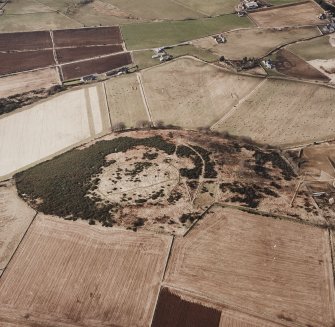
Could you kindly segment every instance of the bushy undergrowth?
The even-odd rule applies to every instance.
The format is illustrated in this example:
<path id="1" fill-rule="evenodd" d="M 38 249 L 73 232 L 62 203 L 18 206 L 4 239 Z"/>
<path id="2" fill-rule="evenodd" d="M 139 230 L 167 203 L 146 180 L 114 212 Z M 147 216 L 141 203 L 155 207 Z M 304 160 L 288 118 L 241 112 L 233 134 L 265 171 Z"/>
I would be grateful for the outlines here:
<path id="1" fill-rule="evenodd" d="M 97 206 L 97 199 L 91 198 L 86 195 L 96 186 L 97 175 L 102 172 L 103 167 L 115 163 L 106 161 L 106 156 L 111 153 L 124 152 L 136 146 L 145 146 L 159 150 L 171 155 L 175 152 L 175 145 L 166 141 L 160 136 L 140 139 L 127 137 L 121 137 L 116 139 L 105 141 L 101 141 L 87 148 L 73 150 L 41 164 L 15 175 L 16 184 L 20 196 L 31 201 L 38 210 L 46 214 L 55 215 L 72 219 L 80 218 L 90 220 L 98 220 L 107 226 L 111 226 L 113 222 L 113 211 L 117 210 L 119 204 L 112 204 L 107 202 L 100 202 Z"/>

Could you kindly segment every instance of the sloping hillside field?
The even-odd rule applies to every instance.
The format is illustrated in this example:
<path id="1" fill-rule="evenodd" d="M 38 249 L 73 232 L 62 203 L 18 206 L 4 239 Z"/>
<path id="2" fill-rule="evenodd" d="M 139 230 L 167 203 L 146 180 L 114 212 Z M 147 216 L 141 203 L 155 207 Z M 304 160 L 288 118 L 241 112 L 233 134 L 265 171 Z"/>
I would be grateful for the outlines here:
<path id="1" fill-rule="evenodd" d="M 326 221 L 307 193 L 303 189 L 298 193 L 292 207 L 290 203 L 294 195 L 298 180 L 295 173 L 278 151 L 264 149 L 248 143 L 240 142 L 233 138 L 225 138 L 197 133 L 165 130 L 159 131 L 127 132 L 117 137 L 108 136 L 103 139 L 59 156 L 16 175 L 15 177 L 19 193 L 34 209 L 47 214 L 75 220 L 79 218 L 87 220 L 92 224 L 99 222 L 106 226 L 115 226 L 134 230 L 138 228 L 181 235 L 215 202 L 231 204 L 303 221 L 322 226 L 335 223 L 333 217 Z"/>

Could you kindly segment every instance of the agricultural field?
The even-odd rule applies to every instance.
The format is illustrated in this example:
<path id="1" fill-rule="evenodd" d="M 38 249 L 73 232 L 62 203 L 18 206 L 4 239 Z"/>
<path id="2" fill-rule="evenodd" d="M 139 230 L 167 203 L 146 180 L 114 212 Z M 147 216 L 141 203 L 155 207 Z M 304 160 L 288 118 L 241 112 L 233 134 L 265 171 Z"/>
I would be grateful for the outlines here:
<path id="1" fill-rule="evenodd" d="M 335 320 L 334 286 L 328 230 L 326 230 L 282 220 L 275 220 L 231 209 L 215 207 L 184 238 L 175 240 L 164 281 L 164 286 L 179 288 L 221 304 L 268 320 L 278 324 L 291 325 L 331 326 Z"/>
<path id="2" fill-rule="evenodd" d="M 5 13 L 11 15 L 21 15 L 26 14 L 41 13 L 45 13 L 54 11 L 56 11 L 51 8 L 42 4 L 37 1 L 33 0 L 12 0 L 6 4 L 5 9 Z"/>
<path id="3" fill-rule="evenodd" d="M 162 288 L 160 292 L 158 300 L 152 325 L 152 327 L 171 327 L 169 326 L 182 327 L 186 326 L 199 327 L 203 326 L 212 327 L 219 327 L 221 315 L 220 311 L 216 309 L 207 307 L 193 301 L 189 301 L 176 294 L 167 288 Z"/>
<path id="4" fill-rule="evenodd" d="M 0 270 L 5 269 L 7 265 L 28 228 L 37 213 L 27 205 L 17 194 L 15 186 L 12 182 L 4 182 L 0 184 L 0 227 L 1 225 L 0 234 Z"/>
<path id="5" fill-rule="evenodd" d="M 170 124 L 187 128 L 193 128 L 210 126 L 220 119 L 224 115 L 244 97 L 254 90 L 262 81 L 263 79 L 236 75 L 223 70 L 216 66 L 212 65 L 208 65 L 198 60 L 184 57 L 165 64 L 142 71 L 143 84 L 149 107 L 152 117 L 155 122 L 161 121 L 166 124 Z"/>
<path id="6" fill-rule="evenodd" d="M 227 41 L 223 44 L 218 44 L 212 36 L 192 41 L 192 44 L 197 47 L 203 49 L 208 50 L 217 56 L 223 56 L 228 59 L 236 60 L 241 59 L 244 57 L 252 57 L 259 58 L 267 55 L 271 51 L 276 48 L 283 45 L 300 40 L 320 35 L 320 33 L 316 27 L 303 27 L 299 28 L 285 28 L 281 29 L 267 28 L 256 28 L 238 30 L 222 33 Z"/>
<path id="7" fill-rule="evenodd" d="M 326 35 L 312 40 L 301 42 L 296 43 L 288 46 L 287 49 L 293 53 L 304 59 L 308 61 L 316 59 L 321 59 L 326 60 L 335 58 L 335 47 L 331 43 L 330 35 Z"/>
<path id="8" fill-rule="evenodd" d="M 0 98 L 5 98 L 13 95 L 20 94 L 40 89 L 48 89 L 53 86 L 58 85 L 60 82 L 59 76 L 55 68 L 48 68 L 30 72 L 26 72 L 3 77 L 0 78 Z"/>
<path id="9" fill-rule="evenodd" d="M 55 30 L 53 34 L 55 45 L 55 47 L 62 47 L 77 46 L 75 47 L 94 45 L 103 45 L 118 44 L 122 43 L 122 38 L 119 27 L 114 26 L 114 27 L 87 28 L 77 29 Z"/>
<path id="10" fill-rule="evenodd" d="M 1 16 L 0 25 L 0 33 L 9 32 L 23 32 L 28 31 L 47 30 L 51 30 L 63 28 L 78 28 L 84 26 L 80 23 L 71 19 L 66 16 L 56 12 L 36 12 L 38 13 L 18 15 L 5 14 Z"/>
<path id="11" fill-rule="evenodd" d="M 35 164 L 40 160 L 44 160 L 97 136 L 100 136 L 110 129 L 105 96 L 101 85 L 69 92 L 54 97 L 22 110 L 13 114 L 5 115 L 0 120 L 0 133 L 2 141 L 0 145 L 0 157 L 3 158 L 0 168 L 0 176 L 3 178 L 24 167 Z"/>
<path id="12" fill-rule="evenodd" d="M 275 59 L 274 64 L 278 72 L 284 75 L 302 79 L 307 79 L 317 81 L 328 82 L 331 80 L 327 76 L 302 59 L 291 52 L 285 49 L 280 49 L 275 55 Z"/>
<path id="13" fill-rule="evenodd" d="M 109 80 L 110 81 L 105 82 L 106 93 L 111 119 L 113 130 L 122 127 L 123 125 L 127 128 L 132 128 L 137 127 L 139 123 L 149 120 L 144 101 L 140 83 L 138 77 L 134 74 L 130 75 L 122 76 L 118 78 Z"/>
<path id="14" fill-rule="evenodd" d="M 9 33 L 4 33 L 0 34 L 0 51 L 11 51 L 18 50 L 22 51 L 27 50 L 37 50 L 48 49 L 52 48 L 52 41 L 50 37 L 50 31 L 38 31 L 36 32 Z"/>
<path id="15" fill-rule="evenodd" d="M 13 73 L 22 72 L 42 68 L 53 66 L 55 65 L 54 57 L 53 52 L 50 48 L 50 50 L 28 51 L 8 53 L 0 53 L 0 60 L 2 64 L 0 68 L 0 75 L 5 75 Z"/>
<path id="16" fill-rule="evenodd" d="M 225 15 L 212 18 L 207 18 L 195 20 L 168 22 L 162 22 L 142 23 L 125 25 L 121 26 L 122 33 L 128 50 L 132 50 L 152 48 L 176 44 L 182 42 L 191 40 L 226 31 L 237 28 L 245 28 L 250 27 L 253 25 L 247 17 L 239 17 L 236 15 L 230 14 L 232 15 Z"/>
<path id="17" fill-rule="evenodd" d="M 132 63 L 132 59 L 130 53 L 121 53 L 119 54 L 111 55 L 98 58 L 91 59 L 62 65 L 61 67 L 63 74 L 64 80 L 69 80 L 82 77 L 83 76 L 98 73 L 98 74 L 106 72 L 120 67 L 129 65 Z"/>
<path id="18" fill-rule="evenodd" d="M 83 326 L 98 327 L 112 324 L 120 326 L 149 326 L 159 290 L 159 283 L 163 274 L 172 238 L 166 236 L 142 233 L 138 234 L 132 232 L 114 231 L 77 222 L 69 222 L 42 215 L 38 215 L 13 259 L 0 279 L 0 324 L 17 324 L 42 325 L 46 327 L 63 326 Z"/>
<path id="19" fill-rule="evenodd" d="M 249 13 L 248 15 L 254 23 L 256 23 L 258 27 L 264 27 L 268 28 L 279 27 L 298 26 L 315 25 L 321 25 L 318 15 L 323 12 L 322 8 L 317 4 L 313 1 L 305 1 L 305 2 L 284 6 L 268 8 L 254 12 Z"/>
<path id="20" fill-rule="evenodd" d="M 227 131 L 236 135 L 249 136 L 258 142 L 284 146 L 305 144 L 334 137 L 335 133 L 335 129 L 332 120 L 328 118 L 333 116 L 334 112 L 333 100 L 335 95 L 334 89 L 319 85 L 268 79 L 265 84 L 238 106 L 236 110 L 228 117 L 222 119 L 219 123 L 215 125 L 214 129 L 218 131 Z"/>
<path id="21" fill-rule="evenodd" d="M 121 44 L 115 44 L 117 45 L 98 46 L 78 47 L 72 48 L 74 47 L 62 48 L 56 49 L 56 53 L 58 61 L 61 64 L 70 62 L 99 56 L 108 55 L 119 52 L 123 52 L 123 48 Z"/>

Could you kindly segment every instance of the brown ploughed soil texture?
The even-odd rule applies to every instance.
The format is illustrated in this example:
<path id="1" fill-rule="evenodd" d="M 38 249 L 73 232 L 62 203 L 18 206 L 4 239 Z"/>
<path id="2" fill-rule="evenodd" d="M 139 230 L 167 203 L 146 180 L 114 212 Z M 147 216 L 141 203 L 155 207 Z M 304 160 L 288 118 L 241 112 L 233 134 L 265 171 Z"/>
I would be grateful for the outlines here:
<path id="1" fill-rule="evenodd" d="M 190 302 L 173 293 L 167 288 L 162 288 L 160 293 L 153 320 L 152 327 L 218 327 L 220 323 L 221 312 L 219 310 L 207 307 L 197 303 Z"/>
<path id="2" fill-rule="evenodd" d="M 293 222 L 265 217 L 237 210 L 214 206 L 203 219 L 183 238 L 175 238 L 165 277 L 164 286 L 181 290 L 200 296 L 216 303 L 263 319 L 267 321 L 282 324 L 286 326 L 304 326 L 333 327 L 335 322 L 335 307 L 334 284 L 329 236 L 328 230 Z"/>
<path id="3" fill-rule="evenodd" d="M 128 65 L 132 63 L 132 59 L 131 58 L 130 53 L 124 53 L 120 54 L 112 55 L 111 56 L 95 59 L 63 65 L 62 68 L 64 79 L 67 80 L 81 77 L 87 75 L 98 73 L 102 73 L 124 66 Z"/>
<path id="4" fill-rule="evenodd" d="M 34 32 L 26 32 L 10 33 L 6 33 L 0 34 L 0 51 L 21 50 L 35 50 L 47 48 L 52 48 L 52 42 L 50 37 L 50 33 L 47 31 L 38 31 Z"/>
<path id="5" fill-rule="evenodd" d="M 93 45 L 119 44 L 122 43 L 122 39 L 119 27 L 113 26 L 115 27 L 86 28 L 78 29 L 56 30 L 53 32 L 55 45 L 57 47 L 80 46 Z"/>
<path id="6" fill-rule="evenodd" d="M 281 73 L 289 76 L 306 79 L 317 80 L 327 82 L 331 79 L 328 77 L 302 59 L 290 52 L 284 49 L 282 49 L 277 52 L 276 63 L 276 69 Z"/>
<path id="7" fill-rule="evenodd" d="M 6 326 L 55 327 L 85 327 L 120 326 L 142 327 L 150 325 L 159 291 L 159 287 L 171 241 L 170 237 L 148 233 L 138 233 L 112 230 L 77 222 L 72 222 L 39 215 L 35 220 L 0 280 L 0 327 Z"/>
<path id="8" fill-rule="evenodd" d="M 116 44 L 118 45 L 98 46 L 81 47 L 71 48 L 64 48 L 56 49 L 57 58 L 59 63 L 66 63 L 74 61 L 96 57 L 103 55 L 113 54 L 114 53 L 123 51 L 122 45 Z"/>
<path id="9" fill-rule="evenodd" d="M 0 75 L 3 75 L 13 73 L 26 71 L 41 68 L 47 67 L 55 64 L 52 50 L 41 50 L 39 51 L 28 51 L 24 52 L 4 53 L 0 53 Z"/>

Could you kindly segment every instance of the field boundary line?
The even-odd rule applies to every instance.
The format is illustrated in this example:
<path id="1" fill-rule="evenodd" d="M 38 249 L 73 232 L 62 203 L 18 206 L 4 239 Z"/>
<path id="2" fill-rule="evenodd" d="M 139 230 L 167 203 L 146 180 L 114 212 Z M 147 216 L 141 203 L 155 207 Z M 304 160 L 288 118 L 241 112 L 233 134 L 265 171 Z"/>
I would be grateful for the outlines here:
<path id="1" fill-rule="evenodd" d="M 177 286 L 173 284 L 163 283 L 164 284 L 161 286 L 177 291 L 177 293 L 183 293 L 180 295 L 184 295 L 200 300 L 205 301 L 207 305 L 211 306 L 218 309 L 223 312 L 225 308 L 226 309 L 236 312 L 241 313 L 254 318 L 263 321 L 261 322 L 266 322 L 278 325 L 278 327 L 286 327 L 288 326 L 279 322 L 271 320 L 269 317 L 258 316 L 251 312 L 241 310 L 241 308 L 216 299 L 213 299 L 204 294 L 204 293 L 191 290 Z"/>
<path id="2" fill-rule="evenodd" d="M 180 2 L 177 0 L 169 0 L 172 2 L 180 6 L 190 10 L 194 12 L 205 16 L 205 18 L 208 17 L 212 17 L 209 14 L 202 11 L 198 9 L 197 10 Z"/>
<path id="3" fill-rule="evenodd" d="M 254 89 L 238 101 L 238 103 L 232 107 L 230 111 L 223 116 L 220 120 L 213 124 L 210 128 L 212 130 L 225 121 L 232 116 L 242 104 L 261 87 L 267 82 L 267 78 L 264 78 Z"/>
<path id="4" fill-rule="evenodd" d="M 89 88 L 84 88 L 84 93 L 86 105 L 86 110 L 88 122 L 90 135 L 92 139 L 96 135 L 94 123 L 92 109 L 91 101 L 89 92 Z"/>
<path id="5" fill-rule="evenodd" d="M 317 224 L 309 221 L 297 219 L 298 218 L 288 216 L 280 215 L 264 211 L 256 210 L 249 207 L 238 206 L 221 202 L 217 202 L 212 204 L 212 207 L 218 206 L 235 210 L 243 211 L 261 217 L 267 218 L 271 218 L 277 220 L 285 220 L 294 223 L 311 226 L 312 227 L 322 229 L 326 229 L 335 230 L 335 226 L 331 226 L 327 224 L 321 225 L 323 224 Z"/>
<path id="6" fill-rule="evenodd" d="M 108 114 L 110 125 L 111 131 L 113 130 L 112 125 L 111 113 L 108 99 L 107 94 L 105 82 L 106 84 L 105 80 L 102 84 L 103 84 L 103 87 L 105 98 Z"/>
<path id="7" fill-rule="evenodd" d="M 6 265 L 3 269 L 1 274 L 0 275 L 0 279 L 4 274 L 7 268 L 11 262 L 16 253 L 17 253 L 18 249 L 22 243 L 26 236 L 32 225 L 39 213 L 36 210 L 35 213 L 31 221 L 23 235 L 20 241 L 14 251 L 12 255 L 8 261 Z"/>
<path id="8" fill-rule="evenodd" d="M 167 269 L 168 264 L 171 254 L 175 236 L 172 235 L 171 238 L 170 243 L 166 257 L 163 271 L 159 284 L 159 286 L 156 298 L 154 303 L 155 303 L 152 316 L 150 319 L 149 327 L 150 326 L 152 326 L 153 321 L 155 314 L 156 309 L 160 293 L 165 276 Z"/>
<path id="9" fill-rule="evenodd" d="M 150 122 L 151 122 L 152 126 L 155 126 L 154 122 L 152 118 L 152 114 L 149 107 L 147 99 L 144 88 L 142 81 L 141 73 L 139 72 L 136 73 L 136 74 L 138 82 L 139 82 L 140 88 L 141 93 L 143 102 Z"/>

